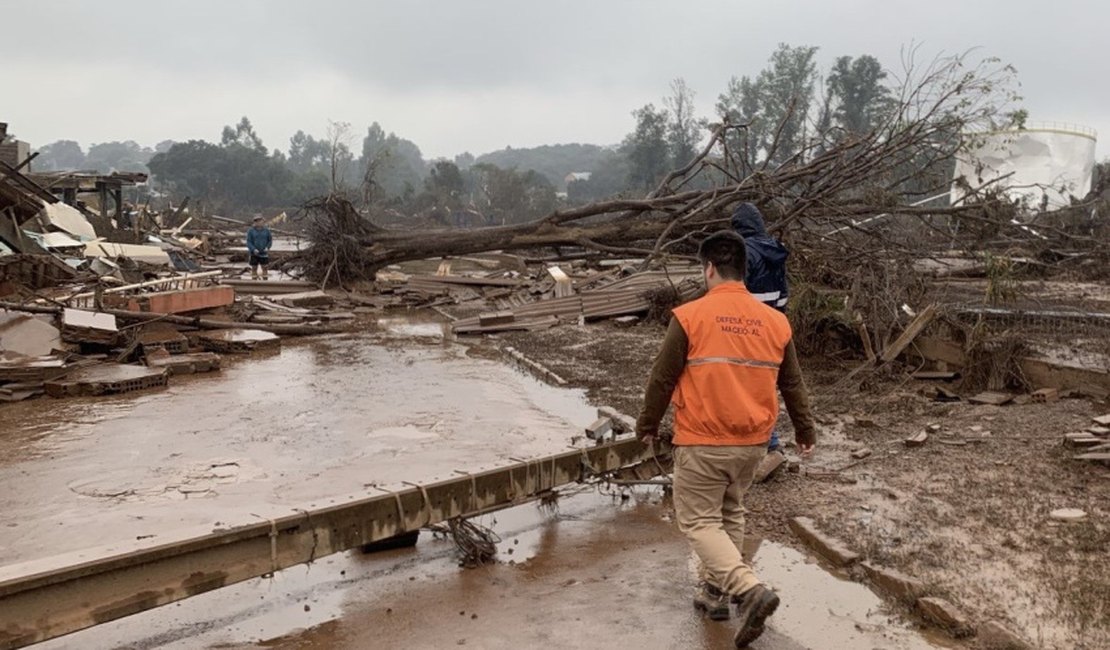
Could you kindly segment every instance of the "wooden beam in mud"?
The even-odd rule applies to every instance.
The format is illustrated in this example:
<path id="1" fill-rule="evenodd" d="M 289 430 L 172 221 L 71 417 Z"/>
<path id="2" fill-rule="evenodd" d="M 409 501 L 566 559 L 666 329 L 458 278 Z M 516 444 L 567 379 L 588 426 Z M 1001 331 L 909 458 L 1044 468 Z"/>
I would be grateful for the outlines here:
<path id="1" fill-rule="evenodd" d="M 177 540 L 152 545 L 133 542 L 0 568 L 0 650 L 20 648 L 210 591 L 334 554 L 415 531 L 435 523 L 509 507 L 532 500 L 556 488 L 581 481 L 590 476 L 629 469 L 640 479 L 663 471 L 650 449 L 632 437 L 603 445 L 561 453 L 425 485 L 369 496 L 359 495 L 335 501 L 339 504 L 265 519 L 243 513 L 246 522 L 234 527 L 181 535 Z M 669 447 L 658 452 L 669 457 Z"/>

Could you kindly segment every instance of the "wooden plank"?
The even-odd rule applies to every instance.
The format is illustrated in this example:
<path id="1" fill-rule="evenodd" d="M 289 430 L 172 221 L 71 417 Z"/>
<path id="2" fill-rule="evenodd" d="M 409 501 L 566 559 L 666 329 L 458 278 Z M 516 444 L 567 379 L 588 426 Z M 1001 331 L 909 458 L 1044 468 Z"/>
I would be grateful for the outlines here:
<path id="1" fill-rule="evenodd" d="M 932 304 L 927 307 L 913 319 L 900 336 L 889 346 L 883 352 L 880 358 L 883 363 L 888 363 L 896 359 L 935 318 L 938 310 L 936 305 Z"/>

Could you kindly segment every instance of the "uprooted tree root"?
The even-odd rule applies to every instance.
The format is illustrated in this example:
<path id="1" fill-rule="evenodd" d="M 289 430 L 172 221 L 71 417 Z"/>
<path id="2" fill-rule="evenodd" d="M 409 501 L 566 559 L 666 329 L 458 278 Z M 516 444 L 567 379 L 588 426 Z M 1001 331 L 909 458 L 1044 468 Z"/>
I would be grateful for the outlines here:
<path id="1" fill-rule="evenodd" d="M 308 277 L 327 285 L 373 280 L 378 267 L 372 265 L 360 240 L 367 238 L 380 229 L 358 212 L 350 201 L 340 196 L 334 194 L 312 200 L 304 206 L 304 214 L 307 218 L 306 236 L 311 246 L 300 256 L 299 261 Z"/>

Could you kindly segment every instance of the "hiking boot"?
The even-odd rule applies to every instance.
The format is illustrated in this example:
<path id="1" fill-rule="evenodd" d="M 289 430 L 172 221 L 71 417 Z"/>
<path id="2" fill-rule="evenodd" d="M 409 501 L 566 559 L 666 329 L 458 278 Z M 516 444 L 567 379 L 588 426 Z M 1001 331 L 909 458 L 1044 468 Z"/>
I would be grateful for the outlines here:
<path id="1" fill-rule="evenodd" d="M 776 594 L 762 585 L 758 585 L 739 596 L 733 596 L 733 602 L 737 603 L 737 618 L 741 624 L 734 638 L 734 644 L 736 648 L 745 648 L 763 633 L 765 620 L 773 614 L 779 605 L 780 599 Z"/>
<path id="2" fill-rule="evenodd" d="M 696 609 L 705 613 L 711 620 L 720 621 L 728 620 L 730 617 L 729 596 L 709 583 L 702 583 L 694 597 L 693 604 Z"/>

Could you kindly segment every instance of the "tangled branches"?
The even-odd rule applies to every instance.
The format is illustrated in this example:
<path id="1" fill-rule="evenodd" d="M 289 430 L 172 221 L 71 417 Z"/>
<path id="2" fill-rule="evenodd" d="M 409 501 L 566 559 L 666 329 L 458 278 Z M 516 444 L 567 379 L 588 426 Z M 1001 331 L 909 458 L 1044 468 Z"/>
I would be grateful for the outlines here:
<path id="1" fill-rule="evenodd" d="M 326 287 L 330 281 L 337 284 L 363 280 L 372 280 L 377 269 L 369 264 L 359 240 L 381 229 L 360 215 L 351 203 L 340 195 L 332 194 L 311 201 L 304 206 L 304 211 L 308 218 L 306 235 L 311 245 L 300 260 L 307 276 L 321 282 Z"/>

